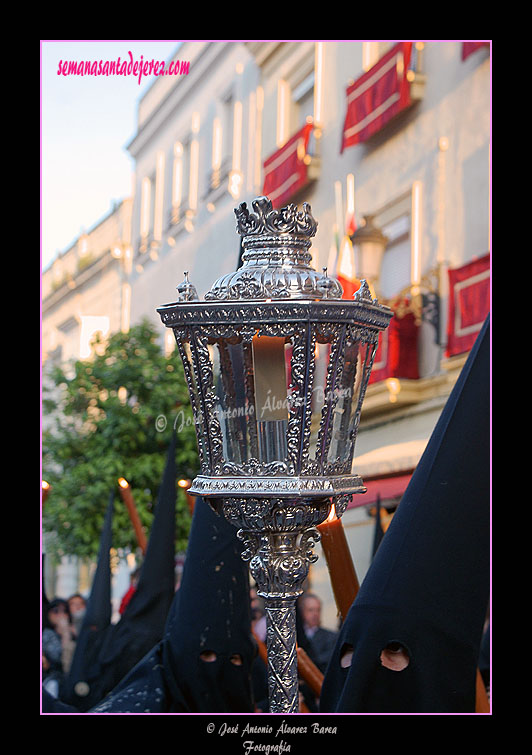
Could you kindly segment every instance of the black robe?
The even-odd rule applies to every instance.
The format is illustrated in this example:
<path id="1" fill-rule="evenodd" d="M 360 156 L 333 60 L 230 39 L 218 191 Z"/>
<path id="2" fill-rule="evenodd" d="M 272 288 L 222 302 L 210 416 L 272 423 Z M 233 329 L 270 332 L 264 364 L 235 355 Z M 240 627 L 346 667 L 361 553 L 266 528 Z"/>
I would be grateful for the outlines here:
<path id="1" fill-rule="evenodd" d="M 96 571 L 94 576 L 85 616 L 82 623 L 72 662 L 60 701 L 80 710 L 86 710 L 99 699 L 95 694 L 95 689 L 98 683 L 100 670 L 98 659 L 102 644 L 112 625 L 110 548 L 112 544 L 112 526 L 114 507 L 114 492 L 110 496 L 101 537 Z M 43 700 L 43 709 L 46 713 L 46 708 Z"/>
<path id="2" fill-rule="evenodd" d="M 169 448 L 145 556 L 141 568 L 137 587 L 118 622 L 110 627 L 104 640 L 98 656 L 99 672 L 90 707 L 103 699 L 163 637 L 166 622 L 175 592 L 175 539 L 177 494 L 176 435 L 174 430 Z"/>
<path id="3" fill-rule="evenodd" d="M 252 637 L 248 570 L 241 558 L 242 545 L 236 536 L 236 529 L 222 517 L 214 513 L 204 500 L 197 498 L 181 584 L 172 604 L 163 638 L 110 694 L 106 699 L 92 709 L 92 713 L 149 713 L 254 712 L 251 671 L 256 652 L 256 645 Z"/>
<path id="4" fill-rule="evenodd" d="M 490 331 L 487 319 L 436 425 L 428 444 L 343 625 L 323 683 L 320 704 L 321 712 L 386 713 L 469 713 L 475 711 L 475 685 L 481 638 L 489 598 L 490 564 Z M 389 646 L 404 649 L 409 663 L 402 671 L 392 670 L 381 663 L 381 651 Z M 351 664 L 345 669 L 340 661 L 349 648 L 353 652 Z"/>

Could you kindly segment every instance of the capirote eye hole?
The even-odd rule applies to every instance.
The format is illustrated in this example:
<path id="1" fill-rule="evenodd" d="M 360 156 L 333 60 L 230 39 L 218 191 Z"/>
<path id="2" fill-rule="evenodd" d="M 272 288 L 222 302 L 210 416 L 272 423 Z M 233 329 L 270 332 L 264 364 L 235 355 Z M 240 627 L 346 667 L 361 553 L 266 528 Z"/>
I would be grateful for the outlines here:
<path id="1" fill-rule="evenodd" d="M 241 666 L 243 662 L 242 657 L 240 654 L 236 653 L 232 655 L 231 654 L 230 661 L 232 664 L 237 666 Z"/>
<path id="2" fill-rule="evenodd" d="M 216 653 L 213 651 L 209 650 L 205 650 L 200 653 L 200 659 L 205 662 L 209 662 L 208 663 L 216 661 L 217 657 Z"/>
<path id="3" fill-rule="evenodd" d="M 401 643 L 397 641 L 391 641 L 382 649 L 380 656 L 381 663 L 384 667 L 394 671 L 401 671 L 408 667 L 410 660 L 410 656 L 406 647 Z"/>
<path id="4" fill-rule="evenodd" d="M 343 668 L 349 668 L 351 664 L 353 655 L 353 646 L 349 644 L 345 644 L 342 648 L 340 660 L 340 666 Z"/>

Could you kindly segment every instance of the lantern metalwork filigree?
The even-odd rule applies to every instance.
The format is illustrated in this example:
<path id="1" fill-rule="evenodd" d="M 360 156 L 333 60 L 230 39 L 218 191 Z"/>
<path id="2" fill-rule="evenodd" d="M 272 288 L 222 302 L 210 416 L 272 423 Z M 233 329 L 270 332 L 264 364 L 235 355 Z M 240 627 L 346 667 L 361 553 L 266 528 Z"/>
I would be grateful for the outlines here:
<path id="1" fill-rule="evenodd" d="M 158 308 L 163 324 L 174 332 L 189 389 L 198 440 L 200 471 L 188 492 L 205 498 L 212 507 L 236 526 L 252 573 L 266 607 L 270 711 L 275 712 L 298 712 L 298 683 L 295 626 L 295 602 L 302 590 L 311 563 L 317 559 L 312 548 L 319 539 L 318 525 L 326 519 L 333 503 L 340 517 L 353 494 L 365 491 L 362 479 L 352 470 L 355 444 L 363 401 L 380 334 L 388 325 L 393 312 L 373 298 L 364 280 L 352 300 L 342 299 L 342 288 L 336 280 L 311 268 L 310 247 L 318 226 L 307 203 L 300 210 L 293 204 L 276 211 L 266 196 L 253 200 L 251 213 L 244 202 L 236 209 L 237 229 L 243 240 L 242 267 L 216 281 L 201 302 L 187 275 L 178 288 L 178 301 Z"/>

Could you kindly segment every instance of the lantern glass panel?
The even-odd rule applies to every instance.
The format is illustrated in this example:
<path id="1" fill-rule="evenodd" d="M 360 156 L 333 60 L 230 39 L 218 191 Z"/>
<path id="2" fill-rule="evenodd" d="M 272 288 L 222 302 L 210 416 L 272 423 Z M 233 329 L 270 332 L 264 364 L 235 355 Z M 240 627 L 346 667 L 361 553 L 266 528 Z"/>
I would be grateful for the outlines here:
<path id="1" fill-rule="evenodd" d="M 207 458 L 207 437 L 203 414 L 201 410 L 201 392 L 199 391 L 196 379 L 196 367 L 193 356 L 191 345 L 188 340 L 178 340 L 178 346 L 182 360 L 187 380 L 196 429 L 200 453 L 203 459 Z"/>
<path id="2" fill-rule="evenodd" d="M 350 470 L 354 449 L 354 440 L 360 419 L 360 413 L 362 401 L 361 390 L 366 385 L 374 351 L 374 345 L 356 342 L 348 343 L 345 352 L 345 356 L 332 399 L 334 403 L 331 438 L 328 456 L 329 464 L 339 463 L 348 464 Z"/>
<path id="3" fill-rule="evenodd" d="M 221 428 L 223 447 L 223 456 L 226 461 L 238 464 L 244 464 L 257 454 L 257 440 L 256 421 L 254 409 L 254 390 L 252 366 L 250 366 L 250 358 L 249 345 L 242 342 L 231 342 L 221 339 L 208 346 L 213 366 L 213 385 L 216 402 L 214 409 Z"/>
<path id="4" fill-rule="evenodd" d="M 265 463 L 287 459 L 287 432 L 289 409 L 287 365 L 288 349 L 284 338 L 256 336 L 252 343 L 237 338 L 213 340 L 209 346 L 209 353 L 213 368 L 213 391 L 215 399 L 214 411 L 221 428 L 224 460 L 235 464 L 245 464 L 253 459 Z"/>

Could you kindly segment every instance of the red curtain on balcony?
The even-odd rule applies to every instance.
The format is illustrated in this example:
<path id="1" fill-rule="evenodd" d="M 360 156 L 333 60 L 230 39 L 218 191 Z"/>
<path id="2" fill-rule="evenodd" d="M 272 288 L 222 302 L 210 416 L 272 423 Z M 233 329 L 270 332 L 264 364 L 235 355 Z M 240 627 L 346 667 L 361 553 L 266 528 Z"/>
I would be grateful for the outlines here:
<path id="1" fill-rule="evenodd" d="M 370 378 L 369 383 L 375 383 L 388 378 L 419 379 L 418 358 L 418 340 L 419 326 L 416 322 L 415 314 L 408 312 L 401 317 L 396 315 L 391 319 L 390 324 L 379 336 L 379 342 Z"/>
<path id="2" fill-rule="evenodd" d="M 264 177 L 263 194 L 269 198 L 276 209 L 285 205 L 297 191 L 305 186 L 307 182 L 307 166 L 304 160 L 306 155 L 310 136 L 314 125 L 307 123 L 278 150 L 264 161 L 263 165 Z"/>
<path id="3" fill-rule="evenodd" d="M 412 476 L 412 472 L 395 475 L 391 477 L 371 480 L 364 479 L 364 484 L 367 492 L 363 494 L 353 495 L 352 499 L 347 508 L 350 509 L 375 503 L 379 498 L 384 501 L 402 496 L 408 485 Z"/>
<path id="4" fill-rule="evenodd" d="M 482 41 L 475 41 L 473 42 L 463 42 L 462 47 L 462 60 L 464 60 L 479 49 L 485 47 L 489 47 L 490 42 Z"/>
<path id="5" fill-rule="evenodd" d="M 448 271 L 449 287 L 449 302 L 447 336 L 447 348 L 446 355 L 450 357 L 470 350 L 490 309 L 490 253 L 459 268 Z"/>
<path id="6" fill-rule="evenodd" d="M 400 42 L 392 47 L 372 68 L 361 76 L 346 90 L 347 102 L 347 110 L 344 123 L 341 153 L 347 147 L 363 142 L 385 126 L 397 114 L 411 104 L 410 93 L 410 83 L 407 78 L 407 73 L 410 63 L 412 51 L 412 42 Z"/>

